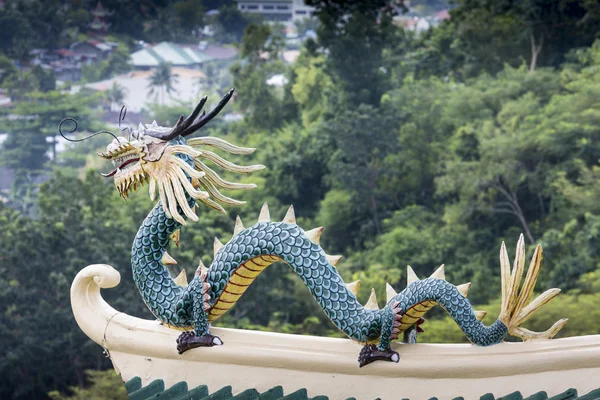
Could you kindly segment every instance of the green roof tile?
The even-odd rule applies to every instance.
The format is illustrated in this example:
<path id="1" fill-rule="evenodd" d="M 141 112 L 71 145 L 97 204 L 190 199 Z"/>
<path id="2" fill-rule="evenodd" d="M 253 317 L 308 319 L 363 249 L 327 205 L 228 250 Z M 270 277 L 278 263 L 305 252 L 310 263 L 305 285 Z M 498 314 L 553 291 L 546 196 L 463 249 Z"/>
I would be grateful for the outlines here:
<path id="1" fill-rule="evenodd" d="M 129 394 L 129 400 L 145 400 L 150 398 L 155 395 L 164 391 L 164 381 L 160 379 L 159 380 L 155 380 L 151 382 L 146 386 L 140 389 Z"/>
<path id="2" fill-rule="evenodd" d="M 233 397 L 232 392 L 232 387 L 230 386 L 226 386 L 211 394 L 203 399 L 206 400 L 227 400 L 232 398 Z"/>
<path id="3" fill-rule="evenodd" d="M 282 386 L 276 386 L 272 388 L 265 392 L 260 395 L 261 400 L 276 400 L 281 398 L 284 394 Z"/>
<path id="4" fill-rule="evenodd" d="M 304 387 L 290 394 L 280 398 L 280 400 L 309 400 L 308 396 L 307 391 Z"/>
<path id="5" fill-rule="evenodd" d="M 595 390 L 584 395 L 579 397 L 578 400 L 595 400 L 600 399 L 600 388 Z"/>
<path id="6" fill-rule="evenodd" d="M 154 398 L 164 400 L 173 400 L 183 395 L 188 393 L 188 386 L 186 382 L 178 382 L 170 388 L 159 394 Z"/>
<path id="7" fill-rule="evenodd" d="M 522 394 L 518 391 L 514 392 L 499 398 L 496 400 L 523 400 L 523 398 Z"/>
<path id="8" fill-rule="evenodd" d="M 125 383 L 125 387 L 128 394 L 129 394 L 142 388 L 142 382 L 140 377 L 135 377 Z"/>
<path id="9" fill-rule="evenodd" d="M 207 397 L 209 392 L 207 386 L 205 385 L 201 385 L 191 390 L 186 394 L 174 400 L 199 400 L 203 399 Z"/>
<path id="10" fill-rule="evenodd" d="M 564 392 L 555 396 L 549 398 L 548 400 L 568 400 L 577 399 L 578 395 L 577 394 L 577 390 L 571 388 Z"/>
<path id="11" fill-rule="evenodd" d="M 547 400 L 548 398 L 547 393 L 544 391 L 540 391 L 524 399 L 525 400 Z"/>
<path id="12" fill-rule="evenodd" d="M 208 386 L 202 385 L 188 391 L 188 385 L 184 382 L 177 383 L 165 391 L 164 380 L 154 380 L 143 388 L 141 378 L 135 377 L 124 384 L 131 400 L 147 400 L 151 399 L 166 400 L 310 400 L 330 400 L 327 396 L 317 394 L 310 399 L 307 389 L 303 388 L 285 395 L 282 386 L 276 386 L 262 393 L 253 388 L 247 389 L 233 396 L 231 386 L 226 386 L 209 394 Z M 490 393 L 482 395 L 479 400 L 596 400 L 600 400 L 600 388 L 579 397 L 576 389 L 569 389 L 564 392 L 549 398 L 546 392 L 541 391 L 524 398 L 521 392 L 517 391 L 500 397 L 496 397 Z M 457 397 L 452 400 L 464 400 L 464 397 Z M 357 400 L 352 397 L 345 400 Z M 436 396 L 429 400 L 437 400 Z M 401 400 L 410 400 L 408 397 Z"/>
<path id="13" fill-rule="evenodd" d="M 259 393 L 256 389 L 248 389 L 244 391 L 233 397 L 232 396 L 232 400 L 261 400 L 261 397 Z"/>

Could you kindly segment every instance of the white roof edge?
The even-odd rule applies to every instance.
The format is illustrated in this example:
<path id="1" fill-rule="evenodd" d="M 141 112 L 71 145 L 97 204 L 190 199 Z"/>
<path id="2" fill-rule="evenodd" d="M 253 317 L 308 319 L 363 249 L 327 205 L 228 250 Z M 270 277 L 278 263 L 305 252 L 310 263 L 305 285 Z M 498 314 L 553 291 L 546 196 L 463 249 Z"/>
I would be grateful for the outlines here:
<path id="1" fill-rule="evenodd" d="M 503 343 L 488 347 L 463 344 L 441 344 L 393 345 L 400 354 L 400 363 L 377 362 L 360 369 L 356 364 L 360 346 L 348 339 L 318 337 L 218 328 L 212 328 L 212 332 L 223 339 L 224 346 L 194 349 L 179 356 L 174 343 L 181 332 L 163 326 L 160 322 L 141 319 L 119 312 L 106 303 L 100 294 L 100 288 L 112 288 L 119 284 L 120 274 L 109 265 L 97 264 L 86 267 L 78 273 L 71 287 L 71 303 L 77 323 L 89 337 L 108 351 L 115 367 L 125 380 L 140 375 L 146 383 L 153 379 L 164 379 L 167 386 L 183 380 L 191 384 L 234 385 L 234 389 L 241 391 L 250 387 L 268 388 L 280 383 L 291 389 L 305 387 L 313 395 L 328 395 L 332 398 L 361 397 L 381 398 L 406 397 L 422 398 L 443 395 L 473 397 L 495 390 L 498 394 L 527 389 L 534 393 L 536 386 L 552 395 L 573 387 L 582 393 L 595 389 L 593 376 L 600 376 L 600 335 L 596 335 L 522 343 Z"/>

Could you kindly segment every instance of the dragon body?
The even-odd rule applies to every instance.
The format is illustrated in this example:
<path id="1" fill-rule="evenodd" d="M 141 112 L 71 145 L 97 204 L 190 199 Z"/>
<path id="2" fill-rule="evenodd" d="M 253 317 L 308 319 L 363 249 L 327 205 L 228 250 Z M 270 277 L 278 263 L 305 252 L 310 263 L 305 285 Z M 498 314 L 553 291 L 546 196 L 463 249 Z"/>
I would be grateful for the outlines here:
<path id="1" fill-rule="evenodd" d="M 541 266 L 541 246 L 537 248 L 521 290 L 519 290 L 524 270 L 524 246 L 522 237 L 518 244 L 514 267 L 510 268 L 504 243 L 501 252 L 503 302 L 501 315 L 492 325 L 486 326 L 480 321 L 484 314 L 475 311 L 466 297 L 470 283 L 456 287 L 445 280 L 443 265 L 430 278 L 418 279 L 409 266 L 407 287 L 398 294 L 388 285 L 386 306 L 378 310 L 374 297 L 364 306 L 358 302 L 356 295 L 359 282 L 345 283 L 335 267 L 341 256 L 328 256 L 318 243 L 322 228 L 305 231 L 296 224 L 292 206 L 282 222 L 271 222 L 268 208 L 265 204 L 255 225 L 245 228 L 238 217 L 232 239 L 223 246 L 216 238 L 214 258 L 209 268 L 200 265 L 191 281 L 174 279 L 167 267 L 174 260 L 166 253 L 178 230 L 190 220 L 196 221 L 195 207 L 199 202 L 223 212 L 223 205 L 237 205 L 243 203 L 220 194 L 219 189 L 251 189 L 255 185 L 227 182 L 205 164 L 205 159 L 227 170 L 239 173 L 249 173 L 264 167 L 258 165 L 246 167 L 233 164 L 205 148 L 209 146 L 232 153 L 246 154 L 255 150 L 235 146 L 214 137 L 186 138 L 218 113 L 232 95 L 231 90 L 211 112 L 200 114 L 206 97 L 187 118 L 181 118 L 173 128 L 160 127 L 155 123 L 141 126 L 128 138 L 116 138 L 100 156 L 112 161 L 118 167 L 105 176 L 114 177 L 115 185 L 123 197 L 148 182 L 152 199 L 158 191 L 160 200 L 147 216 L 134 239 L 131 259 L 134 279 L 145 303 L 155 316 L 167 326 L 183 330 L 176 343 L 180 353 L 201 346 L 221 345 L 222 341 L 210 333 L 210 324 L 228 311 L 266 267 L 278 261 L 284 262 L 297 274 L 333 324 L 351 338 L 365 344 L 359 356 L 360 367 L 376 360 L 399 361 L 399 356 L 389 345 L 404 333 L 419 330 L 423 315 L 436 304 L 443 307 L 474 344 L 486 346 L 500 342 L 508 333 L 526 339 L 551 338 L 567 321 L 562 319 L 546 332 L 536 333 L 519 327 L 534 311 L 558 294 L 559 289 L 551 289 L 529 304 L 529 300 Z"/>

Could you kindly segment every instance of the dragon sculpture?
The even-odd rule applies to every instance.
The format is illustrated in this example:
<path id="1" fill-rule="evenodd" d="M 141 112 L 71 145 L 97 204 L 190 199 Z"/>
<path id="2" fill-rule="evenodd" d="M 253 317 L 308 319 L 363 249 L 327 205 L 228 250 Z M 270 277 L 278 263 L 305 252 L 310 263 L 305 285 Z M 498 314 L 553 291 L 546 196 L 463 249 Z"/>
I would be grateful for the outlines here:
<path id="1" fill-rule="evenodd" d="M 267 205 L 263 206 L 257 223 L 247 229 L 237 217 L 233 238 L 224 245 L 216 238 L 214 245 L 214 260 L 208 269 L 201 262 L 192 280 L 187 284 L 184 271 L 174 280 L 167 267 L 175 262 L 167 253 L 168 245 L 179 240 L 179 229 L 189 221 L 199 221 L 194 210 L 198 202 L 224 213 L 223 205 L 239 205 L 243 202 L 224 196 L 219 189 L 246 190 L 256 185 L 230 182 L 222 178 L 204 162 L 208 161 L 225 170 L 241 174 L 246 174 L 262 169 L 263 165 L 239 166 L 228 161 L 206 148 L 213 148 L 235 154 L 250 154 L 256 149 L 238 147 L 216 137 L 198 137 L 186 139 L 218 114 L 232 96 L 232 88 L 209 113 L 201 113 L 206 101 L 205 96 L 187 118 L 181 116 L 173 128 L 140 124 L 137 130 L 129 130 L 129 138 L 116 137 L 99 156 L 114 163 L 115 168 L 104 176 L 113 178 L 118 191 L 123 198 L 148 183 L 151 200 L 158 194 L 159 200 L 140 227 L 133 242 L 131 258 L 134 279 L 146 305 L 165 326 L 185 331 L 177 338 L 177 350 L 181 353 L 197 347 L 223 345 L 220 338 L 211 334 L 210 324 L 228 311 L 265 268 L 278 261 L 286 262 L 300 278 L 331 321 L 350 338 L 364 344 L 358 359 L 361 367 L 376 360 L 399 361 L 399 355 L 389 345 L 403 336 L 404 342 L 415 342 L 424 314 L 435 305 L 443 307 L 456 322 L 472 343 L 484 346 L 499 343 L 508 333 L 526 340 L 552 337 L 566 324 L 566 319 L 559 320 L 547 332 L 537 333 L 520 327 L 534 312 L 558 294 L 560 289 L 550 289 L 529 303 L 542 263 L 542 248 L 537 246 L 522 286 L 525 261 L 525 251 L 523 237 L 518 242 L 514 265 L 511 270 L 506 249 L 503 242 L 500 253 L 502 292 L 502 306 L 499 318 L 489 327 L 480 322 L 486 312 L 475 311 L 466 297 L 471 283 L 456 286 L 445 281 L 443 264 L 431 277 L 419 280 L 409 265 L 407 287 L 398 294 L 387 284 L 387 304 L 379 310 L 373 290 L 368 303 L 364 307 L 357 300 L 358 281 L 346 285 L 335 266 L 342 256 L 328 256 L 318 243 L 323 227 L 305 231 L 297 226 L 292 206 L 282 222 L 271 222 Z"/>

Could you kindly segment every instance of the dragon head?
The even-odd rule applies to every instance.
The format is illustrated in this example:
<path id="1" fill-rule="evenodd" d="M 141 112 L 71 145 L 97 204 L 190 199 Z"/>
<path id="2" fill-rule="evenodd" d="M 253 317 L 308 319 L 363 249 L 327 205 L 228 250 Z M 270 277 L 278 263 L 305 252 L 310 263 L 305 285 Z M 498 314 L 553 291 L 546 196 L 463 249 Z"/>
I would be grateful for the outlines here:
<path id="1" fill-rule="evenodd" d="M 264 168 L 263 165 L 242 166 L 231 163 L 213 152 L 203 149 L 208 146 L 236 154 L 250 154 L 256 149 L 239 147 L 217 138 L 208 136 L 189 139 L 184 138 L 195 132 L 217 115 L 230 99 L 233 93 L 232 88 L 209 113 L 201 112 L 208 98 L 204 96 L 188 117 L 181 116 L 174 127 L 161 127 L 155 122 L 148 125 L 140 123 L 137 130 L 129 130 L 129 138 L 114 136 L 113 141 L 108 145 L 105 152 L 96 153 L 101 157 L 112 162 L 115 169 L 101 175 L 114 179 L 115 186 L 122 197 L 126 198 L 130 192 L 135 191 L 148 182 L 150 197 L 153 201 L 158 193 L 166 215 L 184 225 L 186 221 L 181 213 L 194 222 L 198 220 L 193 208 L 197 200 L 225 214 L 224 205 L 240 205 L 245 203 L 223 195 L 219 189 L 241 190 L 253 188 L 257 185 L 230 182 L 223 179 L 203 161 L 207 160 L 228 171 L 245 174 Z"/>

